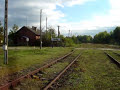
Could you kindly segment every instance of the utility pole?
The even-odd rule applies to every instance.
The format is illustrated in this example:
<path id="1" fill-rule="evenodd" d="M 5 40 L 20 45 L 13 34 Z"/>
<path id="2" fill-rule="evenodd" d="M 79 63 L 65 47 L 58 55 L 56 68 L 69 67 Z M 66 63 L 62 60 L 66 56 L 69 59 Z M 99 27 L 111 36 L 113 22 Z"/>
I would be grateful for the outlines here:
<path id="1" fill-rule="evenodd" d="M 40 11 L 40 49 L 42 49 L 42 26 L 41 28 L 42 20 L 42 8 Z"/>
<path id="2" fill-rule="evenodd" d="M 68 36 L 69 38 L 70 36 L 70 31 L 69 29 Z"/>
<path id="3" fill-rule="evenodd" d="M 59 25 L 58 28 L 58 39 L 60 36 L 60 29 L 59 31 L 60 27 Z"/>
<path id="4" fill-rule="evenodd" d="M 71 38 L 72 36 L 72 30 L 71 32 Z"/>
<path id="5" fill-rule="evenodd" d="M 52 46 L 53 49 L 53 40 L 52 42 L 53 35 L 52 37 L 53 33 L 52 35 L 52 30 L 49 32 L 51 32 L 51 36 Z"/>
<path id="6" fill-rule="evenodd" d="M 3 45 L 4 53 L 4 63 L 7 64 L 8 64 L 8 0 L 5 0 L 5 10 L 4 23 L 4 47 Z"/>
<path id="7" fill-rule="evenodd" d="M 47 34 L 47 16 L 46 18 L 46 36 Z"/>
<path id="8" fill-rule="evenodd" d="M 60 26 L 58 26 L 58 38 L 60 38 Z M 59 47 L 59 41 L 57 39 L 57 44 Z"/>

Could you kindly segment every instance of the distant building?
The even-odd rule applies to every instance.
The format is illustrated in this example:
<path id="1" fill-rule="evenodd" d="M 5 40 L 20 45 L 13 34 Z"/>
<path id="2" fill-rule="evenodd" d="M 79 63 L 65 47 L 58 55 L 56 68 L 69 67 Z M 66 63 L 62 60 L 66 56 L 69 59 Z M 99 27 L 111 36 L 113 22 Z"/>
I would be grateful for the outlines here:
<path id="1" fill-rule="evenodd" d="M 16 45 L 23 45 L 21 46 L 26 45 L 27 45 L 27 44 L 32 46 L 35 45 L 39 45 L 40 35 L 40 30 L 37 29 L 37 27 L 32 26 L 32 28 L 24 26 L 16 32 L 16 37 L 15 41 L 14 41 Z"/>

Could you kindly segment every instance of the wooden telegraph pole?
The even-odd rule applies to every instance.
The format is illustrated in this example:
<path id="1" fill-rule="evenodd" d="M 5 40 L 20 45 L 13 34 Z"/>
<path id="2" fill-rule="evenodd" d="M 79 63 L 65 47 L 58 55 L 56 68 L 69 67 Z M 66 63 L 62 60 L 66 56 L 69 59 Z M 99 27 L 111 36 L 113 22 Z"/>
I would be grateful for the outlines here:
<path id="1" fill-rule="evenodd" d="M 46 41 L 48 39 L 47 30 L 47 16 L 46 19 Z"/>
<path id="2" fill-rule="evenodd" d="M 5 11 L 4 24 L 4 47 L 3 45 L 4 53 L 4 63 L 7 64 L 8 64 L 8 0 L 5 0 Z"/>
<path id="3" fill-rule="evenodd" d="M 46 35 L 47 33 L 47 16 L 46 18 Z"/>
<path id="4" fill-rule="evenodd" d="M 58 26 L 58 39 L 60 38 L 60 26 Z M 57 39 L 57 46 L 59 46 L 59 42 Z"/>
<path id="5" fill-rule="evenodd" d="M 42 49 L 42 29 L 41 25 L 42 21 L 42 8 L 40 11 L 40 49 Z"/>

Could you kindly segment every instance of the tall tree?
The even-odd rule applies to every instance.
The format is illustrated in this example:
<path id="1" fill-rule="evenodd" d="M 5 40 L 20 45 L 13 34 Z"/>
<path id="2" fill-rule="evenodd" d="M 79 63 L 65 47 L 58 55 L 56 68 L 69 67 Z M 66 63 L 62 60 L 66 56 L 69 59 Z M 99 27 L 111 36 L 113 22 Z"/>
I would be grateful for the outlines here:
<path id="1" fill-rule="evenodd" d="M 51 40 L 52 36 L 54 39 L 56 37 L 56 33 L 54 28 L 50 26 L 49 28 L 48 26 L 48 30 L 44 32 L 43 37 L 43 45 L 46 46 L 50 46 L 51 44 Z"/>
<path id="2" fill-rule="evenodd" d="M 117 44 L 120 44 L 120 27 L 117 27 L 113 32 L 113 37 Z"/>
<path id="3" fill-rule="evenodd" d="M 105 32 L 101 32 L 99 33 L 94 36 L 94 43 L 109 44 L 110 40 L 110 33 L 107 33 L 107 31 L 103 31 Z"/>
<path id="4" fill-rule="evenodd" d="M 11 28 L 9 34 L 12 34 L 17 32 L 19 28 L 18 25 L 14 24 L 12 28 L 12 30 Z"/>
<path id="5" fill-rule="evenodd" d="M 11 30 L 10 28 L 9 37 L 8 35 L 9 39 L 9 45 L 15 45 L 16 43 L 16 39 L 15 41 L 16 37 L 16 34 L 15 34 L 18 30 L 19 29 L 18 25 L 14 24 L 12 28 Z"/>
<path id="6" fill-rule="evenodd" d="M 78 37 L 77 35 L 77 39 L 78 39 L 80 43 L 92 43 L 92 37 L 87 35 L 82 35 L 84 36 L 79 35 Z"/>

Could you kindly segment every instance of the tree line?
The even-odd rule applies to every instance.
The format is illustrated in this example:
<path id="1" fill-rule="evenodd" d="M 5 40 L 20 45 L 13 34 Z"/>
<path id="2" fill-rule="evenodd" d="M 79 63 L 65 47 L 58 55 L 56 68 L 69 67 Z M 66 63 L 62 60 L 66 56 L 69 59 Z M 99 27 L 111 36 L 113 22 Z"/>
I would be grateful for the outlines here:
<path id="1" fill-rule="evenodd" d="M 95 43 L 108 44 L 113 44 L 120 45 L 120 27 L 116 27 L 115 30 L 114 30 L 109 33 L 107 31 L 101 32 L 95 35 L 93 39 L 94 44 Z"/>
<path id="2" fill-rule="evenodd" d="M 116 27 L 115 30 L 111 31 L 110 33 L 106 31 L 102 32 L 100 32 L 93 37 L 89 35 L 80 35 L 76 36 L 74 35 L 70 37 L 64 36 L 65 35 L 60 35 L 61 41 L 59 42 L 55 42 L 54 45 L 56 46 L 60 45 L 58 46 L 72 46 L 76 44 L 85 43 L 89 43 L 104 44 L 111 44 L 120 45 L 120 27 Z M 47 31 L 43 31 L 44 33 L 42 36 L 43 46 L 50 46 L 52 45 L 51 38 L 54 37 L 52 38 L 57 38 L 57 35 L 54 28 L 53 27 L 49 27 Z M 9 45 L 14 45 L 15 34 L 19 28 L 15 23 L 11 29 L 10 30 L 8 38 L 9 36 Z M 0 44 L 2 43 L 3 39 L 3 27 L 1 21 L 0 22 Z M 39 41 L 38 44 L 36 45 L 39 45 Z"/>
<path id="3" fill-rule="evenodd" d="M 78 39 L 79 43 L 90 43 L 103 44 L 107 44 L 120 45 L 120 27 L 116 27 L 113 31 L 109 32 L 105 31 L 104 32 L 100 32 L 93 37 L 88 35 L 82 35 L 84 36 L 78 35 L 76 38 Z"/>

